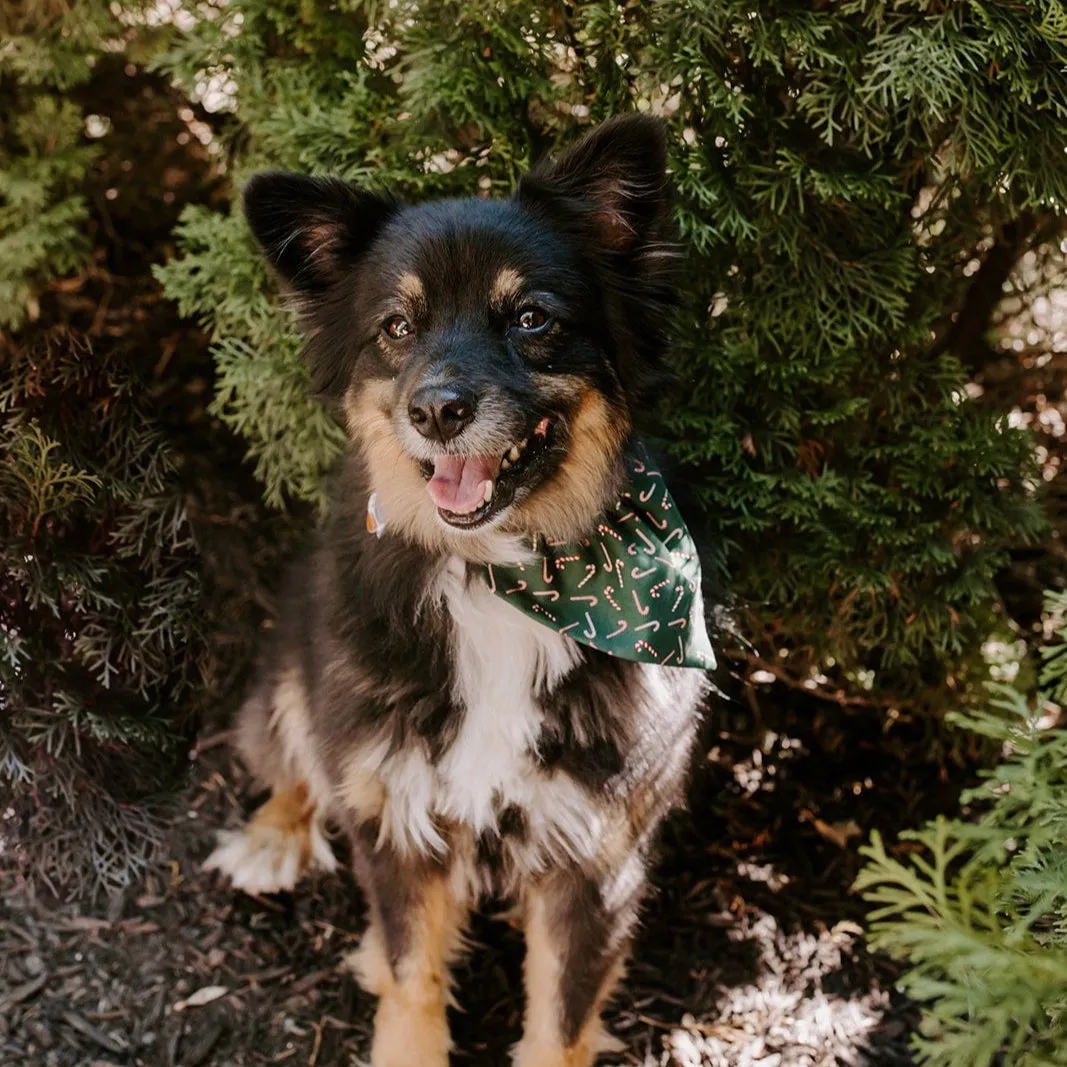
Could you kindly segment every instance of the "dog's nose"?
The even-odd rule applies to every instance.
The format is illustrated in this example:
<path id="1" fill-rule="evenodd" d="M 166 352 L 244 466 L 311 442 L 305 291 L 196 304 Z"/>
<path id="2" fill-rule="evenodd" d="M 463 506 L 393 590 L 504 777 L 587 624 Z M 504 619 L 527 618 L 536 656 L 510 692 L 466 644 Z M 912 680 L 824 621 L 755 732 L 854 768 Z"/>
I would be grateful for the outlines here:
<path id="1" fill-rule="evenodd" d="M 420 388 L 413 394 L 408 409 L 409 418 L 414 427 L 422 436 L 444 443 L 458 435 L 474 418 L 476 403 L 475 395 L 467 390 L 454 386 L 427 385 Z"/>

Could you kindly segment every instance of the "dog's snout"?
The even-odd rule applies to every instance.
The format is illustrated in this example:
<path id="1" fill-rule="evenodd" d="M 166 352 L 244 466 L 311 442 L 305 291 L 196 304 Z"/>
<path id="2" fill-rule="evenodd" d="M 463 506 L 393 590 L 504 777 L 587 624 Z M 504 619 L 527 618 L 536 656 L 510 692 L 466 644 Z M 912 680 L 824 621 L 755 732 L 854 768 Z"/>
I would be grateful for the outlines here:
<path id="1" fill-rule="evenodd" d="M 456 386 L 428 385 L 420 388 L 414 393 L 408 407 L 409 419 L 417 431 L 424 437 L 444 443 L 455 437 L 473 420 L 476 408 L 476 396 L 470 391 Z"/>

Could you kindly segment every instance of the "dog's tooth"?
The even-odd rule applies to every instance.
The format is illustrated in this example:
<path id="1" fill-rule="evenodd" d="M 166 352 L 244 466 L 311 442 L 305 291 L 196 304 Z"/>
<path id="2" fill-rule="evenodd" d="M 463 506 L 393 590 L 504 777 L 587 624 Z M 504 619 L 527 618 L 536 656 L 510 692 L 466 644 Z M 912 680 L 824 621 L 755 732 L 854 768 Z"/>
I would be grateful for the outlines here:
<path id="1" fill-rule="evenodd" d="M 509 458 L 513 463 L 518 461 L 521 456 L 521 448 L 524 446 L 512 445 L 508 455 Z"/>
<path id="2" fill-rule="evenodd" d="M 501 462 L 501 469 L 504 470 L 510 469 L 511 464 L 509 459 L 506 455 Z"/>
<path id="3" fill-rule="evenodd" d="M 546 416 L 537 426 L 534 432 L 539 436 L 543 436 L 547 435 L 549 420 Z"/>
<path id="4" fill-rule="evenodd" d="M 485 503 L 489 503 L 492 499 L 494 488 L 494 484 L 492 480 L 488 480 L 484 483 L 483 500 Z"/>

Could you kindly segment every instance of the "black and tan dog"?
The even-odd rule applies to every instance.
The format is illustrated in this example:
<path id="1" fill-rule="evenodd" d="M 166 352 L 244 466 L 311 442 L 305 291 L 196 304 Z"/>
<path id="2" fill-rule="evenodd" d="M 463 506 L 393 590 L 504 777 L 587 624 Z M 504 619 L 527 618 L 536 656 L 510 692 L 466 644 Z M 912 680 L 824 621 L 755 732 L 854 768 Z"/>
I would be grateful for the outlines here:
<path id="1" fill-rule="evenodd" d="M 373 1067 L 444 1067 L 448 1061 L 449 966 L 460 949 L 467 913 L 487 891 L 516 899 L 527 942 L 525 1031 L 514 1057 L 519 1067 L 584 1067 L 608 1046 L 599 1012 L 623 968 L 657 826 L 680 798 L 706 680 L 670 648 L 636 639 L 634 659 L 573 638 L 596 634 L 598 618 L 582 610 L 570 624 L 547 608 L 559 599 L 549 567 L 580 567 L 576 590 L 603 573 L 616 583 L 568 598 L 621 612 L 612 633 L 662 632 L 648 605 L 677 578 L 671 571 L 645 593 L 626 584 L 692 556 L 658 548 L 649 567 L 603 517 L 637 521 L 624 507 L 631 472 L 646 471 L 632 418 L 662 380 L 674 248 L 669 239 L 664 132 L 656 120 L 631 115 L 597 127 L 559 158 L 537 164 L 509 200 L 459 200 L 409 207 L 334 180 L 266 173 L 251 180 L 244 201 L 252 230 L 303 314 L 314 386 L 342 411 L 351 440 L 334 479 L 329 517 L 308 557 L 294 572 L 268 667 L 238 716 L 239 752 L 273 795 L 242 832 L 226 834 L 208 863 L 251 893 L 291 888 L 306 867 L 335 863 L 320 826 L 327 818 L 348 834 L 371 911 L 371 925 L 353 963 L 366 988 L 378 996 Z M 496 586 L 494 566 L 544 571 L 543 599 L 519 611 Z M 662 620 L 663 634 L 704 629 L 698 589 L 690 616 Z"/>

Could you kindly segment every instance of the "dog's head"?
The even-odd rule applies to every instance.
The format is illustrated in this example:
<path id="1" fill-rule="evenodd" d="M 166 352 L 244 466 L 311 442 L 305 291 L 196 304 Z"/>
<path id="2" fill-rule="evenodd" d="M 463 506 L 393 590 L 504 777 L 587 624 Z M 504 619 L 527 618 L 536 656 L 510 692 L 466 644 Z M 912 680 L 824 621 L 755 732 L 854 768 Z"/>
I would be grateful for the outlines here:
<path id="1" fill-rule="evenodd" d="M 536 165 L 509 200 L 448 200 L 410 207 L 332 179 L 268 173 L 251 179 L 244 201 L 253 232 L 303 314 L 314 387 L 341 407 L 351 436 L 361 450 L 387 521 L 427 544 L 475 556 L 486 532 L 571 538 L 581 534 L 618 491 L 622 457 L 635 413 L 662 379 L 665 319 L 671 294 L 665 144 L 662 126 L 656 119 L 630 115 L 598 126 L 562 155 Z"/>

